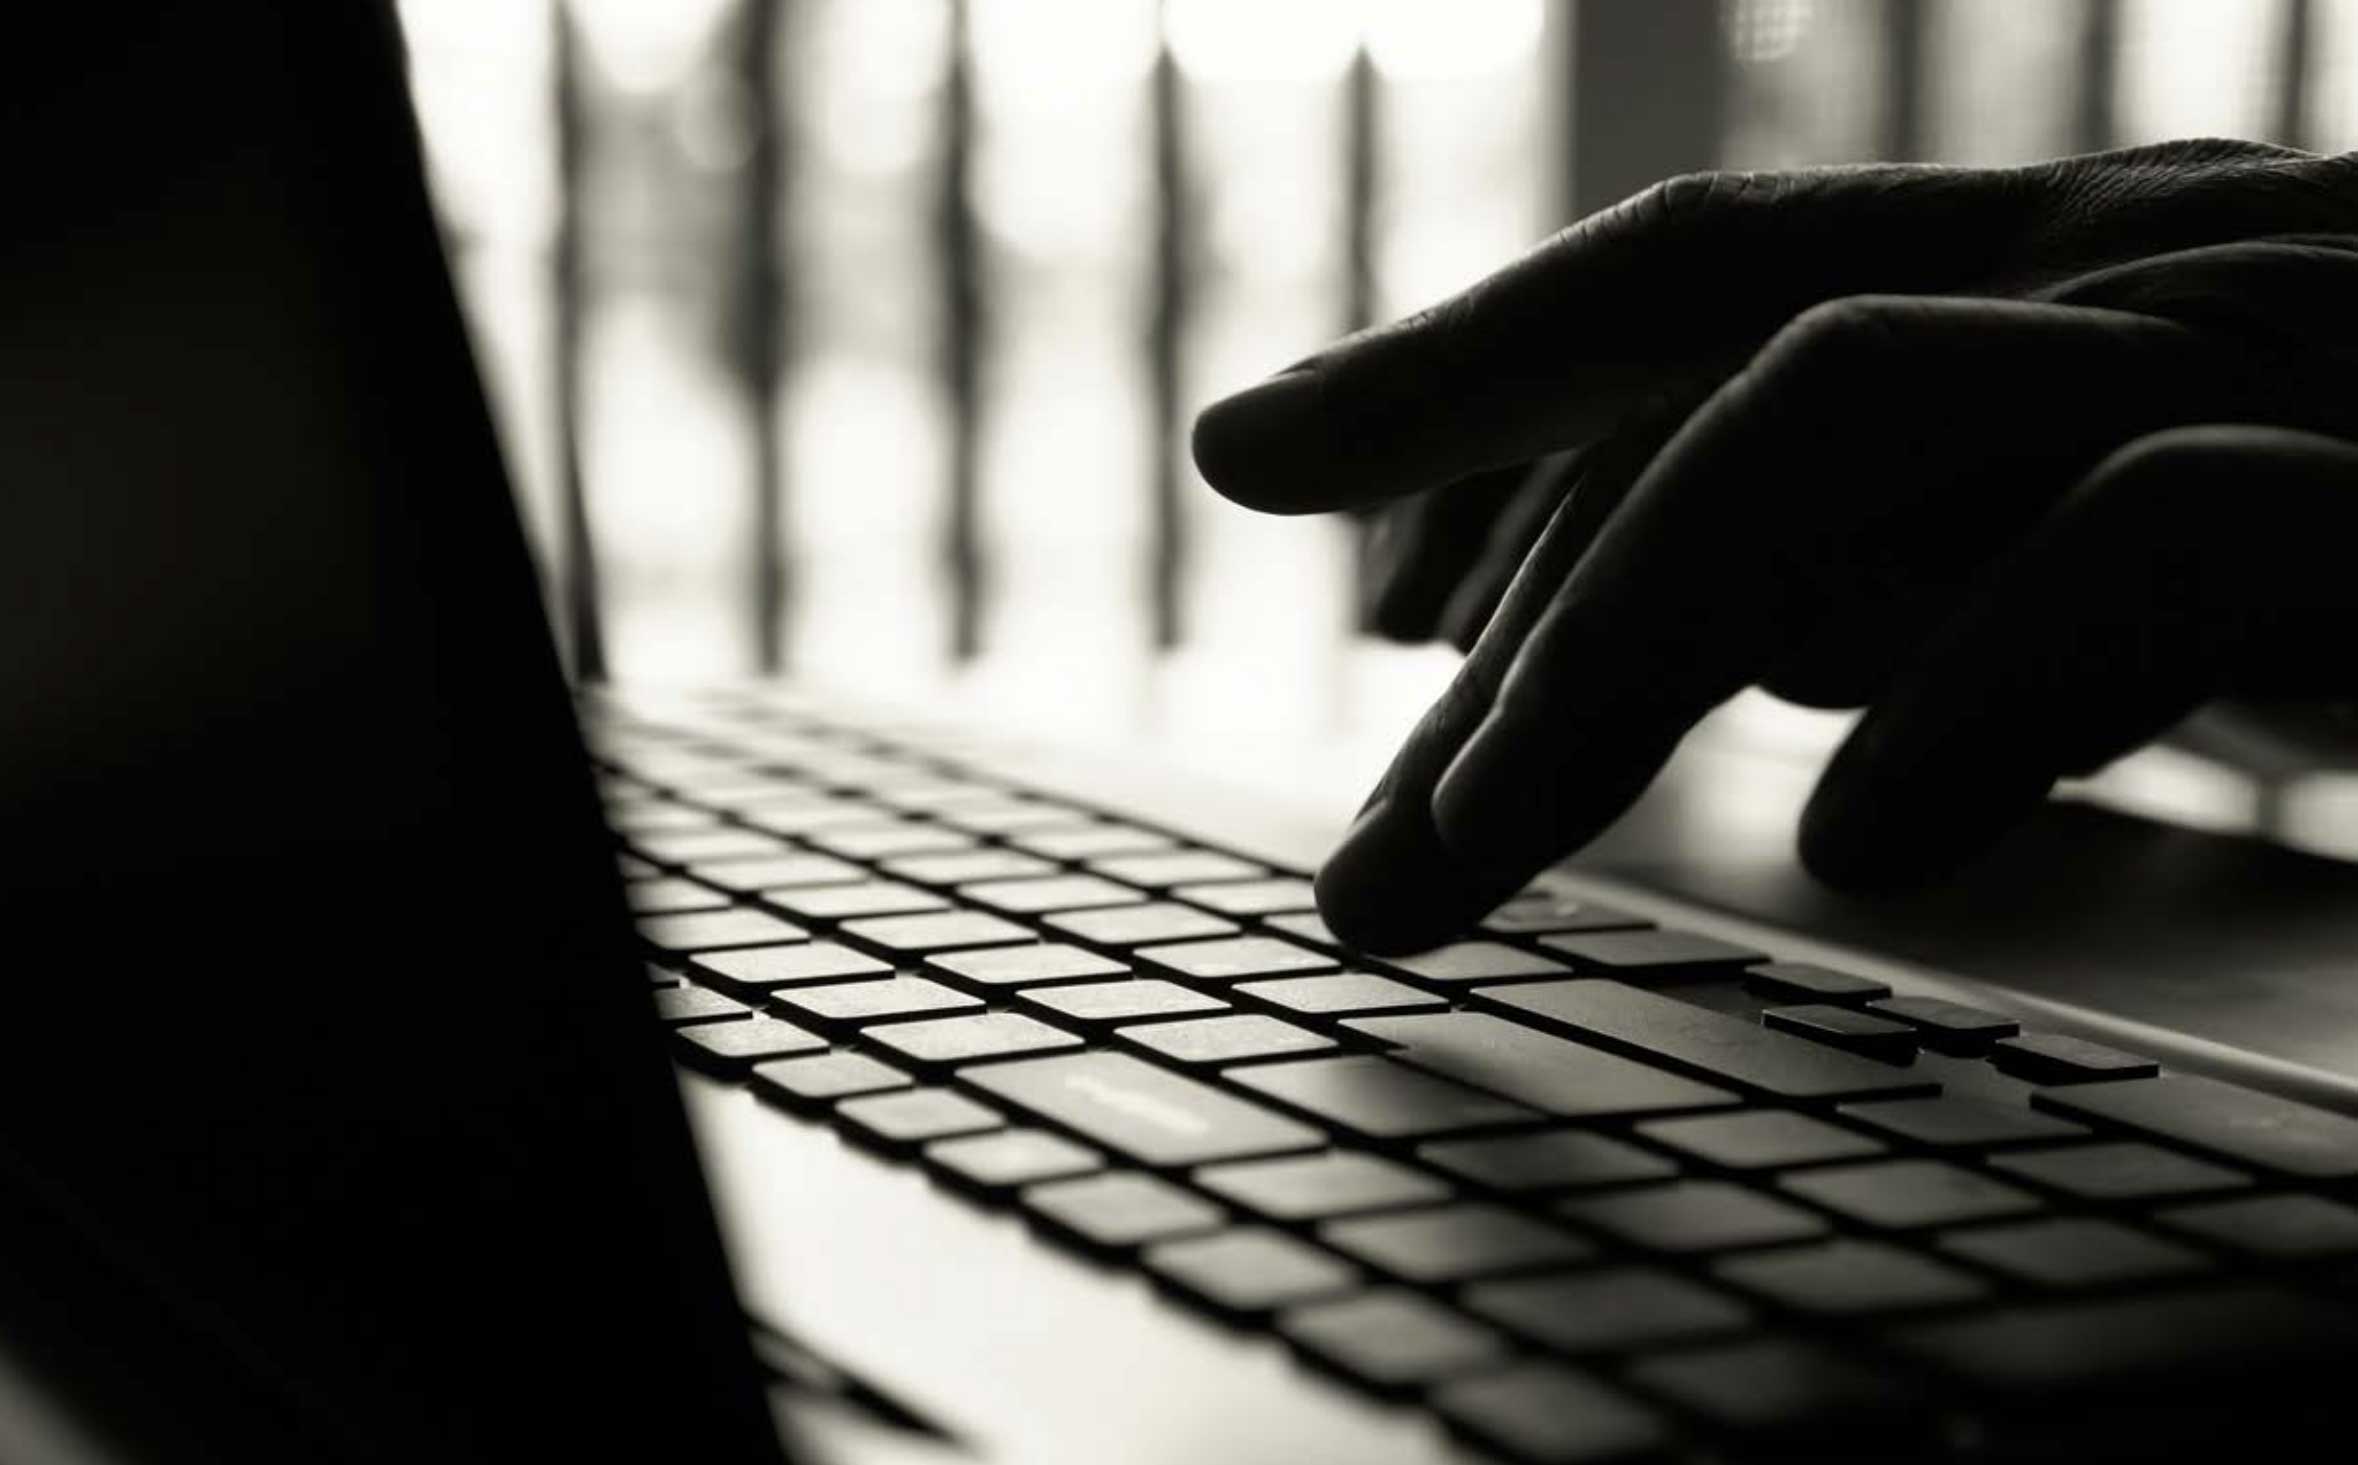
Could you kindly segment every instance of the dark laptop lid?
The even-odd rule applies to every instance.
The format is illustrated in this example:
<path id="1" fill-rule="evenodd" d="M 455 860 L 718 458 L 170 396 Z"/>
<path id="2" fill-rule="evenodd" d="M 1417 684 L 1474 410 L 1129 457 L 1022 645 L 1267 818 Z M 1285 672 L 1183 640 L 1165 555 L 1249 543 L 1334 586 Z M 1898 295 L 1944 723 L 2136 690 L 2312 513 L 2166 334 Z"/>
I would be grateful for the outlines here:
<path id="1" fill-rule="evenodd" d="M 190 1458 L 763 1460 L 776 1452 L 685 1128 L 633 957 L 563 689 L 428 212 L 390 17 L 369 0 L 67 7 L 55 36 L 12 21 L 0 111 L 0 826 L 7 834 L 9 1001 L 0 1019 L 0 1261 L 10 1273 L 10 1344 L 71 1362 L 127 1436 Z"/>

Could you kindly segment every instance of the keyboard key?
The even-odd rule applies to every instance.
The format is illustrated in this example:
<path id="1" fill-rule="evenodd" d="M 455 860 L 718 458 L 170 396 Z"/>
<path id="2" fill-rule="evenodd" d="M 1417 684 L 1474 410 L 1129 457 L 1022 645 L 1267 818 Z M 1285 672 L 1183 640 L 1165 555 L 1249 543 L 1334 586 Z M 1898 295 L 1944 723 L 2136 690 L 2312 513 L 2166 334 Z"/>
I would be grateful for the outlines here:
<path id="1" fill-rule="evenodd" d="M 1204 1236 L 1161 1243 L 1145 1249 L 1142 1264 L 1158 1279 L 1229 1317 L 1255 1316 L 1351 1290 L 1359 1279 L 1356 1269 L 1332 1255 L 1281 1232 L 1259 1227 L 1238 1227 Z"/>
<path id="2" fill-rule="evenodd" d="M 1431 1164 L 1493 1189 L 1517 1193 L 1618 1185 L 1666 1179 L 1677 1174 L 1677 1166 L 1668 1159 L 1607 1136 L 1567 1130 L 1546 1133 L 1431 1142 L 1418 1147 L 1417 1156 Z"/>
<path id="3" fill-rule="evenodd" d="M 1105 856 L 1142 853 L 1171 849 L 1175 842 L 1165 835 L 1116 822 L 1026 832 L 1009 837 L 1010 846 L 1053 860 L 1066 861 L 1086 860 Z"/>
<path id="4" fill-rule="evenodd" d="M 1011 1129 L 926 1144 L 921 1152 L 924 1162 L 947 1182 L 989 1194 L 997 1194 L 1042 1181 L 1092 1173 L 1102 1168 L 1103 1160 L 1097 1151 L 1061 1137 L 1032 1129 Z"/>
<path id="5" fill-rule="evenodd" d="M 1007 791 L 995 786 L 953 779 L 920 779 L 906 782 L 890 783 L 878 788 L 873 795 L 877 801 L 908 812 L 928 813 L 964 804 L 996 804 L 1006 801 Z"/>
<path id="6" fill-rule="evenodd" d="M 1126 963 L 1066 944 L 1036 943 L 1024 945 L 978 949 L 927 956 L 925 967 L 972 989 L 989 992 L 1052 983 L 1071 982 L 1129 974 L 1130 968 Z"/>
<path id="7" fill-rule="evenodd" d="M 767 889 L 856 882 L 867 878 L 859 867 L 823 854 L 792 853 L 764 858 L 699 862 L 688 867 L 689 873 L 702 882 L 739 894 L 749 894 Z"/>
<path id="8" fill-rule="evenodd" d="M 1437 1202 L 1450 1198 L 1450 1188 L 1432 1177 L 1373 1155 L 1329 1150 L 1315 1155 L 1282 1157 L 1210 1167 L 1194 1172 L 1196 1184 L 1239 1206 L 1274 1220 L 1295 1222 Z"/>
<path id="9" fill-rule="evenodd" d="M 1471 1313 L 1552 1348 L 1569 1353 L 1620 1351 L 1723 1334 L 1743 1329 L 1751 1320 L 1750 1308 L 1724 1293 L 1650 1267 L 1618 1267 L 1573 1275 L 1484 1283 L 1467 1289 L 1463 1303 Z"/>
<path id="10" fill-rule="evenodd" d="M 616 871 L 625 882 L 637 882 L 660 878 L 663 874 L 662 868 L 633 855 L 621 855 L 616 858 Z"/>
<path id="11" fill-rule="evenodd" d="M 1132 955 L 1144 967 L 1184 979 L 1221 982 L 1245 978 L 1332 969 L 1336 963 L 1329 957 L 1272 937 L 1240 936 L 1227 938 L 1140 947 Z"/>
<path id="12" fill-rule="evenodd" d="M 884 861 L 880 869 L 894 879 L 931 887 L 947 887 L 974 882 L 1025 878 L 1053 873 L 1056 867 L 1046 859 L 1005 848 L 980 848 L 940 853 L 908 856 Z"/>
<path id="13" fill-rule="evenodd" d="M 2032 1304 L 1896 1329 L 1893 1342 L 1944 1371 L 1991 1392 L 2011 1396 L 2101 1392 L 2136 1397 L 2156 1387 L 2177 1391 L 2201 1389 L 2206 1376 L 2237 1380 L 2247 1393 L 2254 1381 L 2313 1373 L 2322 1366 L 2339 1370 L 2358 1345 L 2358 1316 L 2340 1307 L 2283 1291 L 2251 1286 L 2113 1299 Z"/>
<path id="14" fill-rule="evenodd" d="M 1239 930 L 1235 923 L 1194 908 L 1165 902 L 1054 914 L 1044 917 L 1045 925 L 1095 945 L 1123 948 L 1231 934 Z"/>
<path id="15" fill-rule="evenodd" d="M 938 825 L 901 821 L 850 824 L 814 830 L 805 837 L 809 844 L 828 853 L 853 860 L 872 861 L 894 857 L 933 854 L 971 849 L 976 843 L 974 836 Z"/>
<path id="16" fill-rule="evenodd" d="M 631 837 L 631 847 L 645 858 L 668 865 L 681 866 L 710 861 L 771 858 L 791 853 L 791 847 L 781 840 L 748 829 L 719 827 L 644 834 Z"/>
<path id="17" fill-rule="evenodd" d="M 1746 969 L 1744 979 L 1746 988 L 1756 994 L 1784 1001 L 1840 1003 L 1866 1002 L 1891 996 L 1892 989 L 1884 982 L 1809 963 L 1793 962 L 1770 962 Z"/>
<path id="18" fill-rule="evenodd" d="M 1784 1168 L 1880 1154 L 1887 1147 L 1870 1137 L 1791 1111 L 1761 1110 L 1654 1121 L 1638 1126 L 1639 1135 L 1724 1168 L 1746 1170 Z"/>
<path id="19" fill-rule="evenodd" d="M 1657 1414 L 1587 1375 L 1560 1363 L 1532 1360 L 1442 1385 L 1433 1396 L 1433 1407 L 1453 1429 L 1512 1458 L 1563 1465 L 1651 1456 L 1669 1441 L 1668 1429 Z"/>
<path id="20" fill-rule="evenodd" d="M 719 993 L 693 987 L 681 987 L 654 993 L 656 1010 L 661 1021 L 676 1027 L 694 1023 L 742 1020 L 753 1016 L 752 1009 Z"/>
<path id="21" fill-rule="evenodd" d="M 2317 1196 L 2275 1195 L 2177 1207 L 2160 1213 L 2159 1218 L 2166 1225 L 2248 1255 L 2276 1261 L 2303 1261 L 2358 1253 L 2358 1208 Z"/>
<path id="22" fill-rule="evenodd" d="M 1236 997 L 1304 1016 L 1331 1018 L 1446 1010 L 1446 1000 L 1429 992 L 1368 973 L 1346 972 L 1338 975 L 1264 980 L 1240 984 L 1231 990 Z"/>
<path id="23" fill-rule="evenodd" d="M 1342 950 L 1342 944 L 1320 916 L 1313 912 L 1272 916 L 1261 922 L 1266 927 L 1314 948 L 1334 953 Z"/>
<path id="24" fill-rule="evenodd" d="M 2269 1172 L 2319 1180 L 2358 1178 L 2358 1119 L 2202 1077 L 2174 1074 L 2139 1082 L 2096 1084 L 2034 1094 L 2034 1106 L 2077 1119 L 2092 1119 L 2116 1125 Z"/>
<path id="25" fill-rule="evenodd" d="M 608 804 L 605 813 L 606 826 L 615 833 L 631 836 L 713 828 L 718 822 L 715 816 L 704 810 L 674 803 L 647 800 L 622 805 Z"/>
<path id="26" fill-rule="evenodd" d="M 1114 1036 L 1120 1041 L 1171 1061 L 1193 1066 L 1211 1066 L 1260 1058 L 1298 1055 L 1336 1047 L 1333 1039 L 1272 1017 L 1256 1014 L 1237 1014 L 1155 1023 L 1118 1029 Z"/>
<path id="27" fill-rule="evenodd" d="M 708 886 L 683 878 L 658 878 L 629 883 L 625 889 L 626 901 L 633 914 L 642 916 L 691 913 L 726 909 L 730 903 L 729 896 Z"/>
<path id="28" fill-rule="evenodd" d="M 893 969 L 887 962 L 832 942 L 819 941 L 784 947 L 769 947 L 705 954 L 690 960 L 691 967 L 726 988 L 759 991 L 834 982 L 855 978 L 878 978 L 890 975 Z"/>
<path id="29" fill-rule="evenodd" d="M 1730 1431 L 1753 1438 L 1823 1437 L 1837 1447 L 1824 1452 L 1824 1458 L 1857 1459 L 1888 1449 L 1892 1459 L 1914 1458 L 1909 1430 L 1893 1428 L 1898 1417 L 1915 1414 L 1915 1428 L 1924 1427 L 1916 1391 L 1884 1370 L 1871 1370 L 1807 1341 L 1778 1338 L 1740 1341 L 1660 1353 L 1636 1361 L 1627 1372 L 1632 1382 Z"/>
<path id="30" fill-rule="evenodd" d="M 1946 1232 L 1935 1242 L 1941 1250 L 2035 1285 L 2058 1287 L 2102 1286 L 2200 1272 L 2207 1260 L 2194 1250 L 2109 1221 L 2094 1218 L 2066 1217 Z"/>
<path id="31" fill-rule="evenodd" d="M 1655 980 L 1766 961 L 1764 953 L 1693 932 L 1660 930 L 1634 930 L 1543 936 L 1539 944 L 1585 966 L 1631 980 Z"/>
<path id="32" fill-rule="evenodd" d="M 803 929 L 764 912 L 739 908 L 711 912 L 647 917 L 636 922 L 641 940 L 662 951 L 682 953 L 789 943 L 807 939 Z"/>
<path id="33" fill-rule="evenodd" d="M 1097 1052 L 997 1064 L 962 1075 L 962 1082 L 1012 1107 L 1081 1135 L 1122 1156 L 1153 1168 L 1186 1166 L 1313 1148 L 1321 1142 L 1319 1132 L 1249 1101 L 1124 1053 Z"/>
<path id="34" fill-rule="evenodd" d="M 1840 1106 L 1838 1113 L 1882 1131 L 1934 1148 L 1976 1150 L 1998 1145 L 2077 1137 L 2087 1133 L 2085 1127 L 2015 1104 L 1951 1095 L 1882 1101 Z"/>
<path id="35" fill-rule="evenodd" d="M 1001 911 L 1020 915 L 1141 904 L 1148 898 L 1141 891 L 1090 875 L 1066 874 L 1038 878 L 982 882 L 959 887 L 958 894 L 967 901 Z"/>
<path id="36" fill-rule="evenodd" d="M 847 1030 L 871 1023 L 900 1020 L 927 1015 L 981 1011 L 981 999 L 919 976 L 895 976 L 886 978 L 778 990 L 772 999 L 782 1011 L 826 1030 Z"/>
<path id="37" fill-rule="evenodd" d="M 2018 1021 L 2010 1017 L 1942 999 L 1919 997 L 1897 997 L 1871 1003 L 1868 1011 L 1908 1023 L 1921 1031 L 1925 1045 L 1946 1053 L 1969 1056 L 1986 1052 L 1995 1041 L 2016 1035 L 2020 1030 Z"/>
<path id="38" fill-rule="evenodd" d="M 747 826 L 772 834 L 793 837 L 807 837 L 828 829 L 854 825 L 873 825 L 887 818 L 890 811 L 871 803 L 813 798 L 798 798 L 790 802 L 767 803 L 739 808 L 736 817 Z"/>
<path id="39" fill-rule="evenodd" d="M 1375 962 L 1388 972 L 1431 985 L 1451 988 L 1481 982 L 1568 975 L 1570 969 L 1560 962 L 1497 942 L 1467 941 L 1440 946 L 1423 952 L 1383 958 Z"/>
<path id="40" fill-rule="evenodd" d="M 1823 1235 L 1831 1228 L 1815 1213 L 1725 1181 L 1690 1179 L 1570 1200 L 1558 1205 L 1561 1214 L 1640 1248 L 1671 1253 L 1695 1253 L 1800 1241 Z"/>
<path id="41" fill-rule="evenodd" d="M 903 1071 L 862 1054 L 837 1052 L 813 1056 L 791 1058 L 761 1063 L 753 1068 L 751 1076 L 756 1090 L 767 1098 L 798 1108 L 818 1108 L 840 1098 L 907 1087 L 911 1081 Z"/>
<path id="42" fill-rule="evenodd" d="M 1019 1193 L 1023 1209 L 1050 1228 L 1096 1250 L 1119 1251 L 1166 1239 L 1213 1230 L 1223 1223 L 1223 1213 L 1214 1205 L 1155 1177 L 1135 1172 L 1112 1172 L 1035 1184 Z"/>
<path id="43" fill-rule="evenodd" d="M 1883 1242 L 1837 1238 L 1811 1246 L 1720 1259 L 1712 1268 L 1721 1279 L 1772 1299 L 1797 1311 L 1843 1315 L 1935 1307 L 1977 1300 L 1989 1291 L 1988 1285 L 1968 1273 Z"/>
<path id="44" fill-rule="evenodd" d="M 897 1148 L 955 1136 L 974 1134 L 1002 1127 L 998 1113 L 963 1094 L 940 1088 L 917 1088 L 847 1099 L 835 1106 L 836 1120 L 874 1144 Z"/>
<path id="45" fill-rule="evenodd" d="M 1281 878 L 1176 886 L 1169 892 L 1174 898 L 1231 916 L 1244 917 L 1315 910 L 1315 899 L 1311 881 L 1289 877 Z"/>
<path id="46" fill-rule="evenodd" d="M 1086 861 L 1087 870 L 1128 885 L 1163 891 L 1178 885 L 1265 878 L 1271 873 L 1265 866 L 1230 855 L 1206 850 L 1175 850 L 1110 856 Z"/>
<path id="47" fill-rule="evenodd" d="M 1937 1091 L 1936 1082 L 1715 1011 L 1613 981 L 1585 980 L 1512 986 L 1476 993 L 1476 1001 L 1568 1029 L 1583 1037 L 1627 1048 L 1788 1100 L 1860 1099 Z"/>
<path id="48" fill-rule="evenodd" d="M 819 924 L 864 917 L 945 910 L 949 903 L 936 894 L 888 881 L 868 881 L 852 884 L 765 890 L 761 898 L 804 920 Z"/>
<path id="49" fill-rule="evenodd" d="M 1594 1249 L 1569 1233 L 1508 1210 L 1481 1203 L 1463 1203 L 1404 1213 L 1330 1222 L 1319 1228 L 1319 1239 L 1375 1269 L 1405 1281 L 1423 1285 L 1450 1283 L 1493 1274 L 1532 1270 L 1586 1261 Z"/>
<path id="50" fill-rule="evenodd" d="M 1156 978 L 1051 986 L 1022 993 L 1017 1002 L 1053 1019 L 1065 1019 L 1084 1027 L 1103 1028 L 1126 1022 L 1228 1010 L 1228 1004 L 1208 994 Z"/>
<path id="51" fill-rule="evenodd" d="M 1252 1066 L 1224 1075 L 1229 1082 L 1256 1090 L 1281 1103 L 1363 1137 L 1380 1140 L 1401 1139 L 1486 1127 L 1539 1117 L 1527 1109 L 1378 1057 L 1352 1056 Z"/>
<path id="52" fill-rule="evenodd" d="M 1081 1046 L 1082 1040 L 1071 1033 L 1019 1013 L 987 1012 L 973 1015 L 889 1024 L 866 1030 L 866 1039 L 923 1068 L 942 1068 L 987 1060 L 1052 1052 Z"/>
<path id="53" fill-rule="evenodd" d="M 709 1022 L 677 1028 L 675 1034 L 685 1058 L 703 1067 L 726 1073 L 740 1072 L 755 1062 L 825 1050 L 826 1041 L 790 1023 L 764 1016 L 741 1022 Z"/>
<path id="54" fill-rule="evenodd" d="M 1033 933 L 997 916 L 977 911 L 952 910 L 897 916 L 875 917 L 844 922 L 840 929 L 846 937 L 894 956 L 912 956 L 955 949 L 1034 942 Z"/>
<path id="55" fill-rule="evenodd" d="M 1481 922 L 1483 929 L 1494 934 L 1511 935 L 1561 934 L 1650 927 L 1653 922 L 1600 903 L 1556 892 L 1529 890 L 1504 902 Z"/>
<path id="56" fill-rule="evenodd" d="M 2045 1204 L 2027 1191 L 1937 1160 L 1895 1160 L 1846 1165 L 1784 1176 L 1777 1182 L 1780 1188 L 1866 1224 L 1889 1229 L 1956 1225 L 2037 1211 Z"/>
<path id="57" fill-rule="evenodd" d="M 2136 1141 L 2033 1150 L 1993 1157 L 1988 1163 L 1994 1168 L 2091 1201 L 2132 1201 L 2162 1199 L 2249 1186 L 2249 1175 Z"/>
<path id="58" fill-rule="evenodd" d="M 649 983 L 656 988 L 673 988 L 681 985 L 684 979 L 677 973 L 650 963 L 645 963 L 642 968 Z"/>
<path id="59" fill-rule="evenodd" d="M 1346 1028 L 1398 1047 L 1400 1060 L 1497 1093 L 1558 1117 L 1585 1119 L 1719 1107 L 1735 1103 L 1734 1095 L 1658 1069 L 1485 1014 L 1452 1011 L 1444 1014 L 1350 1020 Z"/>
<path id="60" fill-rule="evenodd" d="M 1918 1041 L 1915 1029 L 1906 1024 L 1834 1004 L 1817 1003 L 1768 1009 L 1761 1014 L 1763 1023 L 1771 1028 L 1888 1063 L 1905 1064 L 1913 1060 Z"/>
<path id="61" fill-rule="evenodd" d="M 1278 1315 L 1277 1332 L 1312 1358 L 1379 1392 L 1397 1393 L 1479 1369 L 1505 1357 L 1505 1342 L 1494 1332 L 1431 1300 L 1407 1291 L 1377 1290 L 1338 1300 L 1296 1308 Z"/>
<path id="62" fill-rule="evenodd" d="M 1991 1062 L 2002 1071 L 2038 1084 L 2064 1084 L 2153 1077 L 2161 1072 L 2155 1061 L 2102 1045 L 2061 1034 L 2030 1033 L 1996 1042 L 1990 1051 Z"/>
<path id="63" fill-rule="evenodd" d="M 995 803 L 961 802 L 936 810 L 933 815 L 940 823 L 977 835 L 994 836 L 1088 824 L 1089 816 L 1079 811 L 1040 801 L 1007 800 Z"/>

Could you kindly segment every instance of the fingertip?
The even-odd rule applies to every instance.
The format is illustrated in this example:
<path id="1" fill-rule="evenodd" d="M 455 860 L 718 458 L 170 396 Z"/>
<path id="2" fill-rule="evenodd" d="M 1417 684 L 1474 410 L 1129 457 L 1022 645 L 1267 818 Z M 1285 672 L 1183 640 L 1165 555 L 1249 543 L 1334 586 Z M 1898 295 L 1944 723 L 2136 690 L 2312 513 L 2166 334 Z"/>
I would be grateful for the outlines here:
<path id="1" fill-rule="evenodd" d="M 1425 950 L 1458 936 L 1511 892 L 1454 860 L 1423 813 L 1380 798 L 1366 809 L 1318 873 L 1314 884 L 1321 915 L 1344 944 L 1380 955 Z"/>
<path id="2" fill-rule="evenodd" d="M 1246 507 L 1273 513 L 1299 513 L 1322 507 L 1305 492 L 1305 479 L 1313 476 L 1306 439 L 1313 445 L 1319 386 L 1315 369 L 1297 366 L 1211 404 L 1198 414 L 1191 432 L 1191 453 L 1205 481 L 1223 496 Z"/>
<path id="3" fill-rule="evenodd" d="M 1968 777 L 1957 775 L 1889 779 L 1838 755 L 1805 807 L 1797 831 L 1797 854 L 1804 868 L 1817 880 L 1836 889 L 1862 894 L 1893 894 L 1939 881 L 1982 854 L 2044 797 L 2053 780 L 2036 775 Z"/>

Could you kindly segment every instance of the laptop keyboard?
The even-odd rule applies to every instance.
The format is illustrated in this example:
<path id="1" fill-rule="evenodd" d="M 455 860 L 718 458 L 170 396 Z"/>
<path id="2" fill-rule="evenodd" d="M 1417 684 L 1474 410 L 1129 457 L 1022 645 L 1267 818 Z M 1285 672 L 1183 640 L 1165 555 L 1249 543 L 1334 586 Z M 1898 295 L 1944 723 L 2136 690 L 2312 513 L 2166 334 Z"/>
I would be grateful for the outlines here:
<path id="1" fill-rule="evenodd" d="M 748 699 L 678 723 L 589 707 L 589 731 L 658 1010 L 683 1061 L 994 1206 L 1079 1252 L 1130 1267 L 1212 1319 L 1277 1336 L 1308 1362 L 1385 1398 L 1416 1400 L 1474 1444 L 1514 1459 L 2005 1457 L 2023 1441 L 2101 1459 L 2125 1410 L 2151 1425 L 2209 1401 L 2231 1412 L 2358 1348 L 2358 1120 L 2185 1073 L 2084 1040 L 1535 887 L 1452 944 L 1407 957 L 1350 952 L 1319 921 L 1307 876 L 1039 790 L 1013 788 L 919 747 Z"/>

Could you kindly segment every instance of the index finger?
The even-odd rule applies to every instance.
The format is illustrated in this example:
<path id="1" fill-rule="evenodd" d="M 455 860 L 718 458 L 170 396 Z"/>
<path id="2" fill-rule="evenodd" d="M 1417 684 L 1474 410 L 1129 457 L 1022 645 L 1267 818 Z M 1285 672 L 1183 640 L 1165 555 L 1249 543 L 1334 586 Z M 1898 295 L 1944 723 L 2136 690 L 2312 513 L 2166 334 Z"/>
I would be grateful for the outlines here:
<path id="1" fill-rule="evenodd" d="M 1452 298 L 1400 321 L 1361 332 L 1202 412 L 1194 428 L 1193 454 L 1208 483 L 1233 500 L 1266 512 L 1303 513 L 1364 505 L 1593 440 L 1636 400 L 1705 374 L 1725 374 L 1798 309 L 1841 295 L 1954 289 L 1988 266 L 1996 242 L 2021 226 L 2034 192 L 2028 172 L 1891 165 L 1777 174 L 1699 174 L 1672 179 L 1576 224 Z"/>

